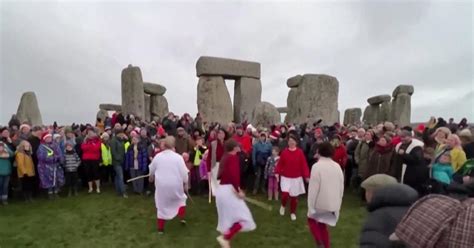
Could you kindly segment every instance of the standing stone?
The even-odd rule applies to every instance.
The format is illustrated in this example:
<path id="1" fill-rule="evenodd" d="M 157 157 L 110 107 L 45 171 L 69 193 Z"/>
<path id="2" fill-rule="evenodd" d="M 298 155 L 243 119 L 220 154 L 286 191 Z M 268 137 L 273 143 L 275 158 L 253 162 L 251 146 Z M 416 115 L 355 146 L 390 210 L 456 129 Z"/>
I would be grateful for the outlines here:
<path id="1" fill-rule="evenodd" d="M 406 126 L 411 124 L 411 97 L 409 94 L 405 93 L 401 93 L 396 96 L 396 97 L 392 102 L 391 111 L 392 115 L 391 117 L 393 122 L 401 127 Z"/>
<path id="2" fill-rule="evenodd" d="M 336 78 L 328 75 L 318 74 L 304 74 L 299 86 L 291 89 L 296 89 L 296 96 L 292 96 L 291 102 L 287 103 L 289 111 L 287 120 L 297 123 L 303 123 L 308 121 L 313 122 L 322 119 L 323 123 L 328 125 L 333 124 L 339 121 L 338 110 L 338 95 L 339 83 Z"/>
<path id="3" fill-rule="evenodd" d="M 410 95 L 410 96 L 413 95 L 414 91 L 414 87 L 411 85 L 398 85 L 394 90 L 392 94 L 393 97 L 395 97 L 400 94 L 404 93 Z"/>
<path id="4" fill-rule="evenodd" d="M 220 76 L 200 76 L 197 91 L 197 100 L 198 110 L 202 117 L 204 121 L 211 122 L 217 122 L 221 124 L 226 124 L 232 121 L 233 117 L 232 104 L 230 96 L 225 84 L 224 78 Z"/>
<path id="5" fill-rule="evenodd" d="M 151 120 L 151 112 L 150 107 L 151 109 L 150 105 L 151 107 L 150 103 L 151 103 L 150 99 L 150 95 L 146 94 L 144 94 L 145 111 L 145 121 L 150 122 Z"/>
<path id="6" fill-rule="evenodd" d="M 261 102 L 262 87 L 260 79 L 246 78 L 248 77 L 242 77 L 235 81 L 234 94 L 234 122 L 239 123 L 246 119 L 250 122 L 252 122 L 252 112 L 256 105 Z"/>
<path id="7" fill-rule="evenodd" d="M 297 76 L 292 77 L 287 80 L 287 86 L 290 88 L 297 88 L 300 84 L 303 78 L 303 76 L 299 75 L 295 75 Z"/>
<path id="8" fill-rule="evenodd" d="M 166 97 L 158 95 L 151 95 L 150 100 L 150 109 L 151 119 L 155 119 L 157 117 L 161 119 L 167 115 L 169 113 L 168 104 Z"/>
<path id="9" fill-rule="evenodd" d="M 30 123 L 32 125 L 43 125 L 42 118 L 38 103 L 36 96 L 34 92 L 26 92 L 22 95 L 17 111 L 17 117 L 18 119 L 21 123 L 26 122 Z"/>
<path id="10" fill-rule="evenodd" d="M 252 121 L 251 123 L 256 127 L 269 127 L 272 125 L 280 122 L 280 114 L 275 106 L 270 103 L 266 102 L 261 102 L 257 104 L 256 105 L 252 112 Z"/>
<path id="11" fill-rule="evenodd" d="M 387 121 L 392 121 L 391 116 L 391 104 L 390 100 L 389 100 L 381 103 L 380 107 L 379 118 L 379 123 Z"/>
<path id="12" fill-rule="evenodd" d="M 145 116 L 145 107 L 144 92 L 143 81 L 141 72 L 140 68 L 135 66 L 129 65 L 128 67 L 122 70 L 121 80 L 122 88 L 122 110 L 125 116 L 131 114 L 143 120 Z"/>
<path id="13" fill-rule="evenodd" d="M 100 109 L 97 114 L 96 117 L 96 118 L 100 118 L 101 120 L 105 122 L 105 120 L 109 115 L 108 116 L 108 111 L 101 109 Z"/>
<path id="14" fill-rule="evenodd" d="M 285 117 L 285 123 L 289 123 L 294 121 L 296 118 L 297 117 L 298 105 L 299 102 L 297 98 L 297 88 L 291 88 L 288 94 L 287 101 L 287 114 Z"/>
<path id="15" fill-rule="evenodd" d="M 370 105 L 368 106 L 367 106 L 364 112 L 363 119 L 364 124 L 373 125 L 377 125 L 379 121 L 379 117 L 380 107 L 379 105 Z"/>
<path id="16" fill-rule="evenodd" d="M 347 125 L 356 124 L 360 123 L 362 114 L 362 110 L 359 108 L 348 108 L 350 109 L 346 109 L 344 113 L 344 117 L 343 121 L 344 125 Z"/>
<path id="17" fill-rule="evenodd" d="M 122 106 L 118 104 L 100 104 L 99 107 L 99 109 L 110 111 L 114 111 L 118 112 L 122 111 Z"/>

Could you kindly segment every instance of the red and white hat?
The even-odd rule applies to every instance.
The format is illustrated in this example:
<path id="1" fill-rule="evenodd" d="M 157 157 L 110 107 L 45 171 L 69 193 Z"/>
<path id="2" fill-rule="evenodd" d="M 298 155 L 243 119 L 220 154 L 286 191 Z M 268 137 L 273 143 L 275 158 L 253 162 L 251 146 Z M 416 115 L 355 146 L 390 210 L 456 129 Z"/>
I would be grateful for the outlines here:
<path id="1" fill-rule="evenodd" d="M 42 134 L 41 139 L 43 142 L 46 138 L 51 137 L 52 138 L 53 137 L 51 133 L 47 132 L 46 132 Z"/>

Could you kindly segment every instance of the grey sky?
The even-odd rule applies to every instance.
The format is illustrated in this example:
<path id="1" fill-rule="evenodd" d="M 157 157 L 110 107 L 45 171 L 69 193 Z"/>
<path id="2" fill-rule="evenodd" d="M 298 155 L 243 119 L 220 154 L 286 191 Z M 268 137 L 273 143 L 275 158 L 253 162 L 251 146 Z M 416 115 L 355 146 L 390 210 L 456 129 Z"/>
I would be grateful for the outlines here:
<path id="1" fill-rule="evenodd" d="M 121 70 L 129 64 L 140 66 L 145 81 L 161 83 L 169 89 L 166 94 L 171 110 L 179 114 L 186 112 L 193 114 L 197 112 L 196 97 L 197 79 L 195 73 L 195 64 L 199 56 L 206 55 L 256 61 L 262 64 L 263 100 L 279 106 L 285 106 L 287 94 L 286 79 L 297 74 L 312 73 L 324 73 L 337 77 L 340 83 L 339 108 L 341 112 L 350 107 L 366 107 L 366 98 L 379 94 L 391 94 L 397 84 L 413 84 L 416 90 L 412 100 L 412 121 L 426 121 L 430 115 L 474 119 L 473 42 L 473 4 L 469 1 L 423 2 L 394 1 L 290 3 L 222 3 L 216 2 L 188 3 L 145 2 L 141 3 L 113 2 L 62 2 L 19 3 L 0 0 L 1 36 L 0 123 L 5 123 L 16 110 L 23 91 L 36 91 L 44 122 L 49 123 L 56 120 L 62 123 L 94 121 L 99 103 L 121 103 L 120 78 Z"/>

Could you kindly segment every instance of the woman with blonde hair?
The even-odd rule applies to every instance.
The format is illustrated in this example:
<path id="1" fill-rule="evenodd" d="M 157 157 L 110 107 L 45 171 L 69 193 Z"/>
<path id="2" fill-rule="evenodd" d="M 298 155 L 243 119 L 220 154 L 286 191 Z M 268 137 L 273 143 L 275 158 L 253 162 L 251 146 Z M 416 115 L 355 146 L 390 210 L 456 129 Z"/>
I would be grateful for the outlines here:
<path id="1" fill-rule="evenodd" d="M 437 156 L 441 154 L 445 147 L 448 136 L 451 135 L 451 131 L 446 127 L 440 127 L 436 129 L 432 136 L 435 141 L 436 141 L 435 152 L 435 156 Z"/>
<path id="2" fill-rule="evenodd" d="M 34 186 L 34 180 L 35 172 L 34 165 L 32 157 L 32 150 L 31 146 L 29 142 L 23 139 L 18 146 L 16 151 L 15 160 L 17 167 L 17 174 L 19 179 L 20 179 L 22 190 L 26 202 L 32 202 L 32 193 Z"/>
<path id="3" fill-rule="evenodd" d="M 450 153 L 451 159 L 451 164 L 455 172 L 460 169 L 467 160 L 466 155 L 462 147 L 461 142 L 459 136 L 455 134 L 450 134 L 452 135 L 449 135 L 446 141 L 446 150 L 451 152 Z"/>

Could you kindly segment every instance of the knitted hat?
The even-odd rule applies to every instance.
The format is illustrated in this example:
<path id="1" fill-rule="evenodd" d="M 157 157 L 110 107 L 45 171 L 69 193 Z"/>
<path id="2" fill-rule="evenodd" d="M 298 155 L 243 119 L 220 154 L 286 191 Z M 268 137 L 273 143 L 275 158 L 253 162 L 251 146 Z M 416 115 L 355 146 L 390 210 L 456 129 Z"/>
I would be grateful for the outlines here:
<path id="1" fill-rule="evenodd" d="M 51 133 L 47 132 L 46 132 L 42 134 L 41 139 L 41 140 L 45 141 L 44 140 L 49 137 L 53 137 Z"/>
<path id="2" fill-rule="evenodd" d="M 105 132 L 101 135 L 101 139 L 105 139 L 110 137 L 108 133 Z"/>
<path id="3" fill-rule="evenodd" d="M 31 129 L 30 125 L 26 124 L 21 124 L 23 125 L 20 125 L 19 129 L 20 131 L 24 128 L 30 128 Z"/>
<path id="4" fill-rule="evenodd" d="M 472 136 L 472 134 L 470 130 L 468 129 L 464 129 L 460 131 L 458 136 L 460 137 L 464 137 L 471 138 Z"/>
<path id="5" fill-rule="evenodd" d="M 362 182 L 361 187 L 366 190 L 374 190 L 388 185 L 397 184 L 397 179 L 391 176 L 384 174 L 377 174 L 371 176 Z"/>
<path id="6" fill-rule="evenodd" d="M 65 147 L 70 146 L 74 147 L 75 145 L 74 141 L 72 140 L 66 140 L 65 145 Z"/>

